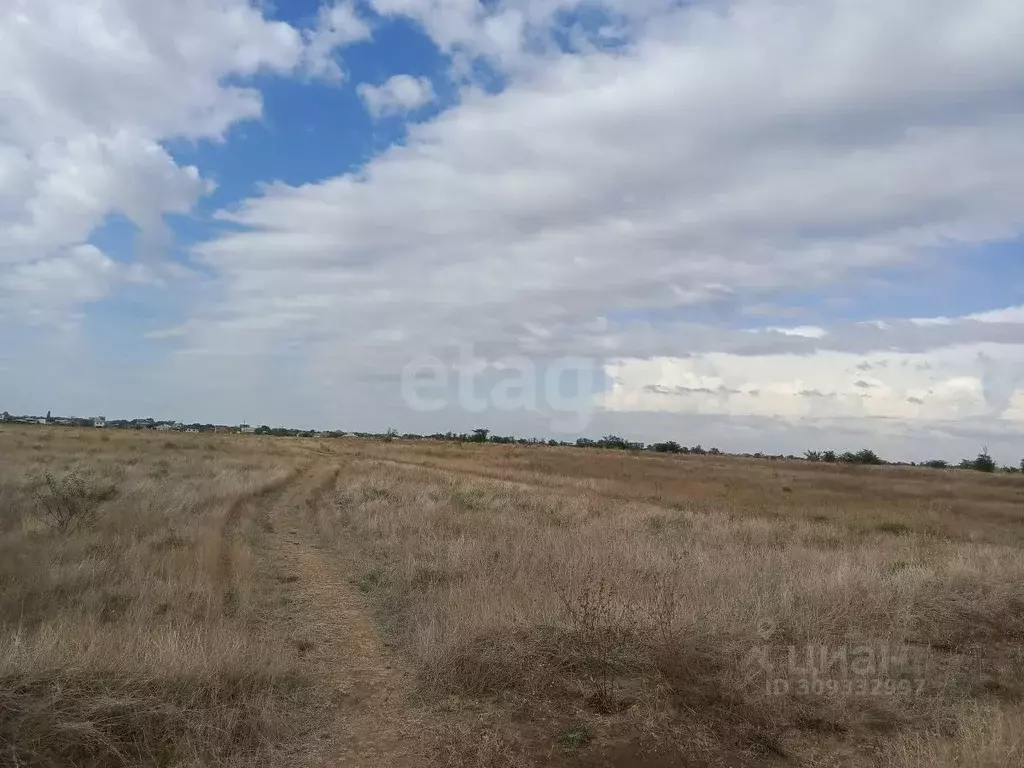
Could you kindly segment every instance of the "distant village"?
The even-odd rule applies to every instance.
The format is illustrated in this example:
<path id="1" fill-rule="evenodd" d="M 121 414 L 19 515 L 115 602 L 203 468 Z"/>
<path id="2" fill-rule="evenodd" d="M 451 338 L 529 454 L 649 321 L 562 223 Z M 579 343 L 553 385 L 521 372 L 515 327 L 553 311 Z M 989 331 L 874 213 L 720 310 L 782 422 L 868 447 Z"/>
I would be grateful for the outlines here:
<path id="1" fill-rule="evenodd" d="M 236 426 L 192 423 L 187 424 L 169 420 L 158 420 L 147 418 L 107 420 L 104 416 L 83 417 L 79 416 L 55 416 L 49 411 L 45 416 L 25 415 L 13 415 L 4 410 L 0 415 L 0 423 L 49 425 L 54 426 L 107 428 L 116 429 L 148 429 L 160 431 L 173 431 L 197 433 L 201 432 L 222 433 L 255 433 L 256 429 L 246 424 Z"/>
<path id="2" fill-rule="evenodd" d="M 189 423 L 172 420 L 161 420 L 150 418 L 120 419 L 108 419 L 103 416 L 60 416 L 48 411 L 45 415 L 14 415 L 4 410 L 0 415 L 0 424 L 44 425 L 64 427 L 135 430 L 152 430 L 158 432 L 202 433 L 219 434 L 246 434 L 297 437 L 358 437 L 390 439 L 399 435 L 393 430 L 383 433 L 358 433 L 341 430 L 306 430 L 279 426 L 273 427 L 264 425 L 257 427 L 248 424 L 230 425 L 206 423 Z"/>
<path id="3" fill-rule="evenodd" d="M 627 441 L 615 436 L 607 436 L 600 440 L 581 439 L 571 442 L 539 438 L 522 438 L 494 435 L 488 429 L 477 429 L 469 433 L 446 432 L 423 435 L 412 433 L 402 433 L 390 428 L 383 433 L 336 430 L 325 431 L 263 426 L 255 427 L 248 424 L 232 425 L 192 423 L 146 418 L 108 420 L 104 417 L 55 416 L 49 411 L 45 416 L 14 415 L 4 411 L 0 415 L 0 423 L 115 429 L 154 430 L 160 432 L 170 432 L 266 435 L 270 436 L 367 438 L 385 440 L 432 440 L 444 442 L 458 442 L 587 447 L 603 447 L 630 450 L 645 450 L 644 443 Z M 698 446 L 692 451 L 720 455 L 718 449 L 703 450 Z M 691 449 L 677 448 L 677 452 L 690 452 Z M 652 445 L 647 450 L 661 450 Z M 664 445 L 676 446 L 675 442 Z"/>

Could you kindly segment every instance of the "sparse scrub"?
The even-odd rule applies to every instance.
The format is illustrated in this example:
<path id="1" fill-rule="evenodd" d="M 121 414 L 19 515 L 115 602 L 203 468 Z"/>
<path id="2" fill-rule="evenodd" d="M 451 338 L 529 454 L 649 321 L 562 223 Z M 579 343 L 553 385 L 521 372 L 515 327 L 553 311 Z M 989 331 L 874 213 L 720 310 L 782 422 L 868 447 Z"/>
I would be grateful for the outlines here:
<path id="1" fill-rule="evenodd" d="M 566 590 L 562 596 L 565 631 L 571 635 L 580 652 L 577 665 L 592 691 L 587 698 L 587 705 L 595 711 L 607 714 L 617 711 L 620 705 L 626 705 L 621 696 L 620 680 L 638 667 L 635 636 L 639 626 L 634 606 L 614 596 L 608 583 L 599 576 L 594 580 L 587 580 Z"/>
<path id="2" fill-rule="evenodd" d="M 273 650 L 253 619 L 263 608 L 253 593 L 261 574 L 251 569 L 254 532 L 225 530 L 219 521 L 231 506 L 247 503 L 281 476 L 264 458 L 240 453 L 199 464 L 166 453 L 157 440 L 134 434 L 61 433 L 77 439 L 49 441 L 59 459 L 42 468 L 22 446 L 23 435 L 9 430 L 0 435 L 5 461 L 0 471 L 0 517 L 0 764 L 26 767 L 192 765 L 253 766 L 275 762 L 299 728 L 301 702 L 309 700 L 309 686 L 288 656 Z M 232 588 L 238 597 L 233 614 L 223 603 L 224 590 Z M 110 447 L 128 457 L 129 461 L 108 461 Z"/>
<path id="3" fill-rule="evenodd" d="M 894 768 L 1017 768 L 1024 764 L 1024 717 L 1019 708 L 1002 707 L 992 704 L 982 705 L 966 704 L 956 719 L 950 734 L 936 731 L 907 734 L 896 742 L 888 756 L 888 764 Z"/>
<path id="4" fill-rule="evenodd" d="M 116 487 L 112 481 L 102 481 L 88 477 L 76 471 L 70 472 L 59 478 L 47 471 L 43 475 L 35 494 L 35 501 L 40 511 L 52 525 L 61 531 L 89 522 L 94 518 L 100 504 L 116 496 Z"/>
<path id="5" fill-rule="evenodd" d="M 358 493 L 344 492 L 344 531 L 323 530 L 324 537 L 357 537 L 369 563 L 388 567 L 389 581 L 368 593 L 414 666 L 424 695 L 517 714 L 493 728 L 502 748 L 487 753 L 497 766 L 543 764 L 542 754 L 585 754 L 614 763 L 615 745 L 669 764 L 814 765 L 816 755 L 844 755 L 838 765 L 887 766 L 907 733 L 921 737 L 921 755 L 968 748 L 969 707 L 998 695 L 1018 717 L 1024 686 L 1008 648 L 1024 639 L 1024 565 L 1019 538 L 1007 542 L 1016 497 L 1013 484 L 994 486 L 971 474 L 956 474 L 956 492 L 936 488 L 926 469 L 890 469 L 882 476 L 856 468 L 807 463 L 785 495 L 769 468 L 727 459 L 646 456 L 639 464 L 613 452 L 525 450 L 467 455 L 450 450 L 406 448 L 381 465 L 364 445 L 342 487 L 389 482 L 389 504 L 362 502 Z M 877 695 L 860 695 L 849 677 L 817 690 L 788 663 L 789 649 L 869 648 L 880 658 L 897 647 L 908 663 L 888 670 Z M 564 735 L 580 727 L 593 737 L 570 747 Z M 702 462 L 700 472 L 679 472 L 680 461 Z M 474 738 L 454 723 L 447 738 Z M 448 745 L 452 753 L 473 754 L 472 745 Z M 543 738 L 525 724 L 548 723 Z M 882 758 L 854 747 L 869 742 Z M 554 509 L 561 524 L 547 524 Z M 994 750 L 1005 760 L 1005 742 Z"/>
<path id="6" fill-rule="evenodd" d="M 340 591 L 352 592 L 348 611 L 374 611 L 377 631 L 394 653 L 380 663 L 409 669 L 412 691 L 397 687 L 370 720 L 416 705 L 415 736 L 445 766 L 629 765 L 1007 768 L 1020 765 L 1024 704 L 1024 570 L 1020 476 L 888 466 L 881 470 L 821 459 L 781 465 L 696 452 L 573 449 L 504 444 L 208 438 L 217 450 L 169 450 L 161 437 L 112 432 L 108 443 L 87 430 L 45 440 L 48 459 L 33 450 L 32 431 L 0 433 L 5 460 L 0 471 L 0 746 L 0 762 L 28 766 L 333 764 L 324 746 L 333 737 L 355 744 L 338 709 L 362 707 L 373 691 L 330 687 L 321 673 L 344 658 L 332 644 L 346 628 L 329 612 Z M 37 513 L 44 472 L 67 482 L 73 498 L 100 505 L 91 525 L 50 523 Z M 864 671 L 843 667 L 841 650 L 867 648 L 877 659 L 895 649 L 902 662 L 866 675 L 880 689 L 857 692 Z M 818 688 L 792 657 L 823 649 L 833 665 Z M 315 462 L 306 493 L 295 493 L 296 478 Z"/>
<path id="7" fill-rule="evenodd" d="M 911 533 L 912 529 L 907 524 L 896 521 L 887 521 L 876 526 L 877 531 L 894 535 L 903 535 Z"/>
<path id="8" fill-rule="evenodd" d="M 558 741 L 565 747 L 569 749 L 578 749 L 586 746 L 593 739 L 589 730 L 585 725 L 578 727 L 572 727 L 565 729 L 558 734 Z"/>

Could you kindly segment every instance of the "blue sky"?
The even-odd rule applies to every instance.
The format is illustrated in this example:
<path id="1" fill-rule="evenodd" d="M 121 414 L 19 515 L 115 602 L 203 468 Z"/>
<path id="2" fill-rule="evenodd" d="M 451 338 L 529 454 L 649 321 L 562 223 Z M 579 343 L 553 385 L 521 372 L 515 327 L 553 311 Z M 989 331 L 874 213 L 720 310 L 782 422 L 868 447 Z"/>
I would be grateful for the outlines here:
<path id="1" fill-rule="evenodd" d="M 869 441 L 895 456 L 973 452 L 979 434 L 1012 461 L 1024 418 L 1024 209 L 1024 50 L 1024 8 L 1009 0 L 963 3 L 910 0 L 875 9 L 843 0 L 692 2 L 669 0 L 305 0 L 273 6 L 241 0 L 198 0 L 188 6 L 36 0 L 0 16 L 0 63 L 12 74 L 0 115 L 0 408 L 296 424 L 328 428 L 448 430 L 484 425 L 515 434 L 558 434 L 567 409 L 583 415 L 578 432 L 723 445 L 734 450 L 793 450 L 833 434 L 837 442 Z M 426 413 L 410 405 L 410 373 L 426 359 L 451 372 L 444 410 Z M 487 406 L 469 408 L 455 383 L 467 364 Z M 565 390 L 544 392 L 548 373 L 562 369 L 588 374 Z M 509 404 L 507 384 L 519 374 L 534 396 Z"/>

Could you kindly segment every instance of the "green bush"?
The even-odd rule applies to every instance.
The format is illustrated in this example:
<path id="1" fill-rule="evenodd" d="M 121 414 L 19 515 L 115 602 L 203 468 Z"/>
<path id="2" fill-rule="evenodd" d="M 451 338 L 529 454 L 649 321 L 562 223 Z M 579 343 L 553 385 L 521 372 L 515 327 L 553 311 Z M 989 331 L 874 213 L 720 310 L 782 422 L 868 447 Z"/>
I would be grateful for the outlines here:
<path id="1" fill-rule="evenodd" d="M 997 465 L 995 461 L 988 452 L 987 446 L 978 455 L 974 460 L 966 459 L 961 463 L 961 467 L 972 469 L 976 471 L 988 473 L 993 473 L 997 470 Z"/>
<path id="2" fill-rule="evenodd" d="M 663 453 L 677 453 L 681 452 L 682 448 L 676 441 L 669 441 L 656 443 L 651 445 L 650 448 L 653 451 Z"/>
<path id="3" fill-rule="evenodd" d="M 882 459 L 873 451 L 869 449 L 863 449 L 855 453 L 849 451 L 844 453 L 839 457 L 839 461 L 844 463 L 864 465 L 880 465 L 884 463 Z"/>

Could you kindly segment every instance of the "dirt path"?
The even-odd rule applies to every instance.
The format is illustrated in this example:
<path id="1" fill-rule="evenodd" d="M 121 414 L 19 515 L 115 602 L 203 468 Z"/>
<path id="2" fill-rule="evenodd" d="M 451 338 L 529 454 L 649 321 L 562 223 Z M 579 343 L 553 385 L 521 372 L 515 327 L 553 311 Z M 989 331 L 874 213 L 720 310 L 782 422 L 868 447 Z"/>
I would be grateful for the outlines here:
<path id="1" fill-rule="evenodd" d="M 268 511 L 270 553 L 287 599 L 287 608 L 280 612 L 282 627 L 296 643 L 312 678 L 326 692 L 325 702 L 333 711 L 330 725 L 306 744 L 300 759 L 307 765 L 359 768 L 420 765 L 416 752 L 417 730 L 407 704 L 409 688 L 407 678 L 383 647 L 365 601 L 353 584 L 351 558 L 343 551 L 321 545 L 305 511 L 321 502 L 326 492 L 336 484 L 338 467 L 319 462 L 303 472 Z"/>
<path id="2" fill-rule="evenodd" d="M 258 506 L 263 506 L 259 502 L 268 503 L 291 486 L 307 470 L 307 465 L 300 465 L 289 471 L 278 479 L 239 495 L 224 511 L 220 519 L 218 539 L 219 547 L 217 581 L 225 586 L 228 593 L 234 588 L 234 549 L 243 528 L 251 522 L 248 518 Z"/>

